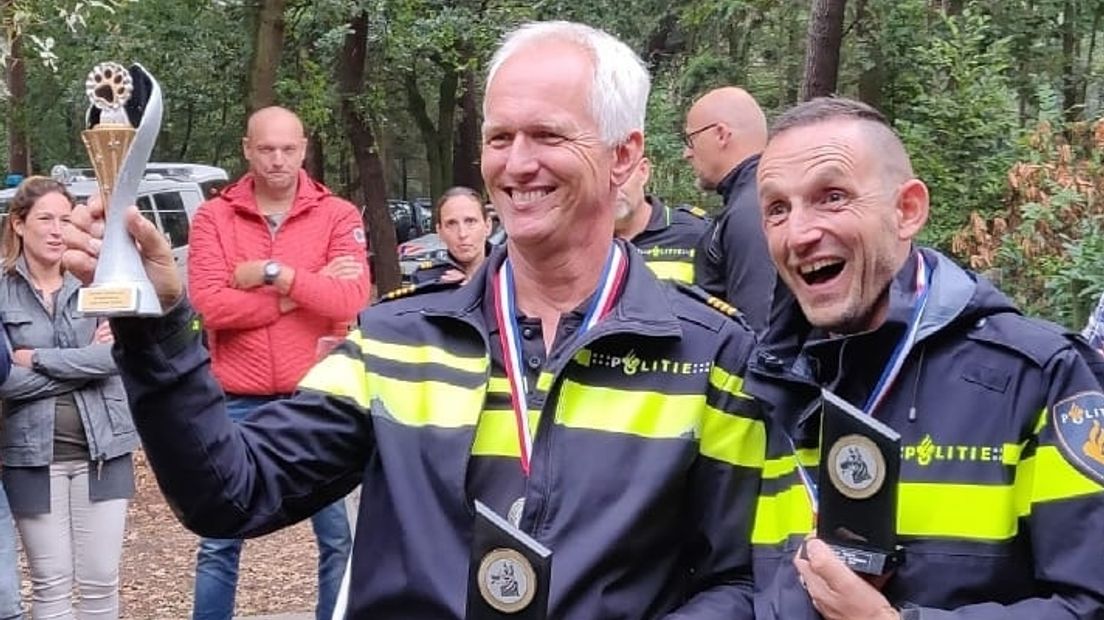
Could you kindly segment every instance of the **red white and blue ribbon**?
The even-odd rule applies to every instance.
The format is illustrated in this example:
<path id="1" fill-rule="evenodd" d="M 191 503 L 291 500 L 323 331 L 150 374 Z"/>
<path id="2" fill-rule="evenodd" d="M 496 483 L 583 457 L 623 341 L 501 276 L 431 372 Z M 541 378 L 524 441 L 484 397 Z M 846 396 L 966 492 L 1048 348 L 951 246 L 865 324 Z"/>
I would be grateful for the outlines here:
<path id="1" fill-rule="evenodd" d="M 905 333 L 898 342 L 874 389 L 867 401 L 863 411 L 868 415 L 872 415 L 888 394 L 899 375 L 909 352 L 917 337 L 922 316 L 930 291 L 931 272 L 921 253 L 917 252 L 917 266 L 913 312 Z M 805 488 L 814 516 L 818 511 L 818 485 L 800 459 L 796 446 L 790 438 L 791 448 L 794 456 L 797 472 Z"/>
<path id="2" fill-rule="evenodd" d="M 871 416 L 888 394 L 899 375 L 909 352 L 916 339 L 921 321 L 922 314 L 926 304 L 930 290 L 930 276 L 928 272 L 928 267 L 921 253 L 917 250 L 916 291 L 913 312 L 906 332 L 898 343 L 878 382 L 867 401 L 863 411 Z"/>
<path id="3" fill-rule="evenodd" d="M 495 312 L 503 358 L 517 430 L 521 466 L 525 477 L 529 476 L 532 450 L 533 434 L 529 424 L 527 400 L 528 388 L 526 376 L 523 367 L 523 352 L 517 318 L 515 289 L 512 265 L 508 256 L 497 272 L 493 281 Z M 627 266 L 627 260 L 622 249 L 617 243 L 612 243 L 596 293 L 576 337 L 581 335 L 599 323 L 612 309 L 619 293 Z"/>

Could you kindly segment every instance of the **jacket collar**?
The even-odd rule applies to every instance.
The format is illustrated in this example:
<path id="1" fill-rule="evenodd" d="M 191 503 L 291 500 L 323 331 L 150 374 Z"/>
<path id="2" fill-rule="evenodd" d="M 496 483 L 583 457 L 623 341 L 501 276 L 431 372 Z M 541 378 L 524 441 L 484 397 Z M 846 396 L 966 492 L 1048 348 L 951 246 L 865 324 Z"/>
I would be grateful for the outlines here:
<path id="1" fill-rule="evenodd" d="M 756 183 L 756 173 L 760 155 L 757 153 L 745 159 L 741 162 L 726 175 L 717 186 L 716 191 L 723 197 L 726 204 L 730 201 L 730 197 L 740 189 L 751 183 Z"/>
<path id="2" fill-rule="evenodd" d="M 58 293 L 58 301 L 63 302 L 81 286 L 80 282 L 77 278 L 67 271 L 63 271 L 63 278 L 62 285 Z M 20 253 L 15 263 L 14 270 L 23 280 L 32 292 L 35 290 L 30 276 L 29 267 L 26 260 L 25 254 Z M 58 303 L 56 306 L 61 307 L 63 303 Z"/>
<path id="3" fill-rule="evenodd" d="M 647 232 L 655 232 L 663 230 L 669 227 L 671 222 L 671 215 L 669 207 L 666 206 L 660 198 L 650 195 L 646 195 L 645 199 L 651 210 L 651 214 L 644 231 Z"/>
<path id="4" fill-rule="evenodd" d="M 911 321 L 915 294 L 916 255 L 923 256 L 928 267 L 932 270 L 929 296 L 921 316 L 914 347 L 945 328 L 965 313 L 975 295 L 977 284 L 971 276 L 942 254 L 928 248 L 916 248 L 891 282 L 886 321 L 874 331 L 900 335 Z M 810 325 L 794 296 L 786 295 L 784 307 L 776 309 L 768 331 L 751 363 L 753 370 L 762 374 L 773 375 L 786 374 L 791 379 L 808 382 L 815 380 L 809 353 L 815 356 L 828 348 L 834 348 L 852 336 L 832 338 Z"/>
<path id="5" fill-rule="evenodd" d="M 594 337 L 619 332 L 628 332 L 657 337 L 679 337 L 682 333 L 680 322 L 669 304 L 658 302 L 669 298 L 664 286 L 652 273 L 643 260 L 624 240 L 613 241 L 620 245 L 628 262 L 624 285 L 610 314 L 591 331 Z M 486 295 L 490 283 L 488 279 L 494 276 L 505 260 L 508 252 L 508 243 L 496 248 L 465 285 L 445 295 L 436 296 L 423 311 L 428 316 L 456 318 L 473 325 L 484 334 L 491 332 L 482 312 L 483 305 L 490 302 Z"/>
<path id="6" fill-rule="evenodd" d="M 311 179 L 304 169 L 299 169 L 296 194 L 287 216 L 295 215 L 315 207 L 332 194 L 325 186 Z M 256 201 L 254 187 L 255 181 L 253 173 L 247 173 L 236 182 L 226 187 L 220 194 L 235 210 L 241 213 L 259 216 L 259 212 Z"/>

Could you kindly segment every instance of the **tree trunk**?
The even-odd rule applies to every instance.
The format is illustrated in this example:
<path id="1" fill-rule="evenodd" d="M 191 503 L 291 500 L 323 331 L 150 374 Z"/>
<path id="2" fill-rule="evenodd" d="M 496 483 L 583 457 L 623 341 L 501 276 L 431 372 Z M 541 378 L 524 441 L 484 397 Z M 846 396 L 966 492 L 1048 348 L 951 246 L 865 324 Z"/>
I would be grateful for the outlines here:
<path id="1" fill-rule="evenodd" d="M 784 108 L 800 102 L 800 87 L 802 83 L 803 59 L 792 53 L 780 52 L 780 57 L 785 59 L 785 70 L 780 77 L 782 81 L 780 88 L 785 94 L 782 103 Z M 786 43 L 785 50 L 795 50 L 800 48 L 802 38 L 804 34 L 800 29 L 798 20 L 791 10 L 783 14 L 781 27 L 785 33 Z"/>
<path id="2" fill-rule="evenodd" d="M 860 100 L 885 113 L 882 108 L 885 79 L 884 63 L 879 42 L 879 30 L 874 22 L 874 17 L 867 0 L 859 0 L 856 6 L 856 35 L 867 55 L 869 62 L 865 63 L 859 77 L 858 87 Z"/>
<path id="3" fill-rule="evenodd" d="M 194 117 L 195 113 L 193 100 L 188 99 L 186 106 L 186 118 L 184 134 L 176 159 L 179 161 L 187 161 L 187 154 L 194 126 Z"/>
<path id="4" fill-rule="evenodd" d="M 461 111 L 453 153 L 453 184 L 470 187 L 482 193 L 483 187 L 480 165 L 481 135 L 481 121 L 478 97 L 478 82 L 475 70 L 470 68 L 464 72 L 463 91 L 460 101 Z"/>
<path id="5" fill-rule="evenodd" d="M 30 149 L 27 131 L 27 118 L 26 105 L 27 96 L 25 62 L 22 56 L 22 37 L 13 34 L 10 43 L 10 52 L 6 64 L 7 87 L 9 92 L 8 144 L 9 154 L 8 172 L 28 176 L 31 172 Z M 3 6 L 5 14 L 10 12 L 12 0 L 5 0 Z"/>
<path id="6" fill-rule="evenodd" d="M 1080 98 L 1081 90 L 1079 82 L 1077 57 L 1079 49 L 1077 26 L 1077 3 L 1073 0 L 1066 0 L 1064 4 L 1063 21 L 1061 30 L 1062 46 L 1062 90 L 1064 115 L 1067 123 L 1072 123 L 1078 120 L 1083 104 Z"/>
<path id="7" fill-rule="evenodd" d="M 842 31 L 846 0 L 813 0 L 809 18 L 806 49 L 804 77 L 802 82 L 800 98 L 804 101 L 820 96 L 826 96 L 836 92 Z"/>
<path id="8" fill-rule="evenodd" d="M 457 69 L 450 67 L 445 69 L 445 75 L 439 84 L 438 96 L 437 144 L 439 163 L 438 175 L 440 184 L 439 191 L 434 191 L 432 198 L 434 202 L 445 190 L 453 184 L 453 144 L 455 136 L 456 116 L 458 101 L 458 93 L 461 75 Z"/>
<path id="9" fill-rule="evenodd" d="M 1092 69 L 1095 65 L 1095 55 L 1097 44 L 1097 35 L 1100 28 L 1101 19 L 1104 14 L 1104 3 L 1097 3 L 1093 13 L 1093 19 L 1088 50 L 1086 59 L 1085 66 L 1091 74 Z M 1088 79 L 1081 79 L 1081 87 L 1080 100 L 1084 103 L 1087 99 Z"/>
<path id="10" fill-rule="evenodd" d="M 284 14 L 286 0 L 262 0 L 256 22 L 253 50 L 250 69 L 249 94 L 247 102 L 247 114 L 274 104 L 276 100 L 275 93 L 275 83 L 284 41 L 284 29 L 285 25 Z"/>
<path id="11" fill-rule="evenodd" d="M 305 167 L 309 175 L 314 179 L 320 183 L 325 183 L 325 159 L 323 142 L 319 132 L 316 130 L 310 132 L 308 139 Z"/>
<path id="12" fill-rule="evenodd" d="M 341 114 L 356 164 L 364 196 L 363 218 L 369 233 L 374 281 L 378 292 L 384 293 L 400 286 L 400 274 L 396 249 L 396 236 L 386 200 L 383 169 L 376 147 L 375 137 L 366 115 L 360 108 L 358 99 L 365 90 L 365 69 L 368 23 L 367 13 L 361 12 L 354 18 L 344 39 L 343 50 L 335 67 L 341 98 Z"/>
<path id="13" fill-rule="evenodd" d="M 452 183 L 452 151 L 453 131 L 457 100 L 457 92 L 459 81 L 459 73 L 454 69 L 442 67 L 444 73 L 438 86 L 438 112 L 436 124 L 430 116 L 425 99 L 421 94 L 414 70 L 408 70 L 404 75 L 404 84 L 407 96 L 408 108 L 418 128 L 425 147 L 430 179 L 430 201 L 434 201 Z"/>

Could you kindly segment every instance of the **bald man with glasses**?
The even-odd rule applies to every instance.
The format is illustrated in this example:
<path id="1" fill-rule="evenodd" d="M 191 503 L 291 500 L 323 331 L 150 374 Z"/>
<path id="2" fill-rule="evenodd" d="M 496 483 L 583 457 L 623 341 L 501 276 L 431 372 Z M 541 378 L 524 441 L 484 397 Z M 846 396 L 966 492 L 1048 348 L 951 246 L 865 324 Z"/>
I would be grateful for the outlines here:
<path id="1" fill-rule="evenodd" d="M 695 171 L 697 185 L 700 189 L 717 191 L 724 199 L 724 206 L 703 238 L 695 256 L 695 282 L 710 293 L 726 300 L 740 311 L 753 330 L 761 334 L 766 328 L 777 276 L 768 256 L 758 205 L 756 178 L 759 156 L 766 143 L 767 131 L 765 116 L 755 100 L 744 90 L 734 87 L 724 87 L 706 93 L 692 105 L 687 115 L 683 133 L 684 157 Z"/>

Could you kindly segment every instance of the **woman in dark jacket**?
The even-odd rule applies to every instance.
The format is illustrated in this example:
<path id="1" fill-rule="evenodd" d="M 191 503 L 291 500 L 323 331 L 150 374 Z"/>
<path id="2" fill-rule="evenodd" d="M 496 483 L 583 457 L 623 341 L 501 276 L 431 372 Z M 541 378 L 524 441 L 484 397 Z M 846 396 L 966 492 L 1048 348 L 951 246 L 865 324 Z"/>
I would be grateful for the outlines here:
<path id="1" fill-rule="evenodd" d="M 74 202 L 62 184 L 45 177 L 30 177 L 21 184 L 10 206 L 0 245 L 4 269 L 0 279 L 0 313 L 12 351 L 11 375 L 0 386 L 3 409 L 0 454 L 4 465 L 3 480 L 28 559 L 33 587 L 32 618 L 74 618 L 71 594 L 74 579 L 79 590 L 75 614 L 81 618 L 118 618 L 118 572 L 128 500 L 134 491 L 132 452 L 138 445 L 121 382 L 110 353 L 112 336 L 106 322 L 76 315 L 78 281 L 62 269 L 63 235 Z"/>

